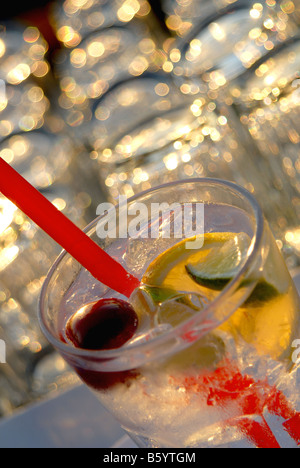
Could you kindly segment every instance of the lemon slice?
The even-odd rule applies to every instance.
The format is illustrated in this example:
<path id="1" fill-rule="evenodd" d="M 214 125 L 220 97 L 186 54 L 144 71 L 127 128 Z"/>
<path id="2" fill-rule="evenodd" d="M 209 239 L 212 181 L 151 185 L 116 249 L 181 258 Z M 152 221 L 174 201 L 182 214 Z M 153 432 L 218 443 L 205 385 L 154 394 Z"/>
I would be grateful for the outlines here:
<path id="1" fill-rule="evenodd" d="M 142 281 L 146 285 L 157 286 L 178 291 L 199 292 L 199 286 L 206 286 L 210 289 L 218 290 L 222 289 L 223 285 L 235 276 L 245 259 L 250 243 L 250 239 L 245 233 L 217 233 L 206 233 L 204 236 L 204 243 L 202 248 L 196 251 L 187 249 L 186 244 L 187 240 L 183 240 L 157 257 L 150 265 L 145 273 Z"/>
<path id="2" fill-rule="evenodd" d="M 220 233 L 205 233 L 203 247 L 196 252 L 186 249 L 186 239 L 180 242 L 157 257 L 150 265 L 144 275 L 142 282 L 155 303 L 161 303 L 175 296 L 180 292 L 197 293 L 202 292 L 210 299 L 215 298 L 217 292 L 221 291 L 231 280 L 235 278 L 247 259 L 247 255 L 250 244 L 250 237 L 244 233 L 234 233 L 230 232 Z M 253 291 L 244 303 L 244 307 L 256 305 L 270 301 L 280 294 L 277 283 L 275 286 L 274 274 L 267 264 L 265 273 L 258 281 Z M 244 288 L 253 283 L 254 279 L 246 279 L 241 282 L 240 287 Z"/>
<path id="3" fill-rule="evenodd" d="M 216 295 L 216 290 L 220 290 L 225 283 L 235 276 L 246 256 L 250 243 L 250 239 L 246 234 L 240 233 L 205 233 L 203 246 L 197 251 L 186 249 L 186 242 L 191 240 L 183 240 L 157 257 L 149 266 L 142 280 L 142 287 L 157 308 L 157 319 L 159 323 L 168 323 L 176 326 L 194 314 L 200 312 Z"/>

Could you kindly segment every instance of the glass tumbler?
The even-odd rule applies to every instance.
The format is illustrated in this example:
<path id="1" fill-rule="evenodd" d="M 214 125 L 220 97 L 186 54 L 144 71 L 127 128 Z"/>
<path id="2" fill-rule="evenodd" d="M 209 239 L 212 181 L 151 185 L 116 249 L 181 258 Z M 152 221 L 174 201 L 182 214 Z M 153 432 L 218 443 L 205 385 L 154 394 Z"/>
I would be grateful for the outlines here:
<path id="1" fill-rule="evenodd" d="M 15 86 L 25 82 L 29 78 L 33 80 L 39 79 L 40 84 L 47 82 L 50 67 L 46 57 L 48 50 L 48 45 L 38 28 L 31 26 L 26 27 L 17 21 L 9 21 L 5 22 L 1 21 L 0 26 L 0 62 L 1 66 L 0 73 L 0 79 L 9 84 Z"/>
<path id="2" fill-rule="evenodd" d="M 254 67 L 228 85 L 225 96 L 227 100 L 231 100 L 232 104 L 228 109 L 231 113 L 230 119 L 236 122 L 236 127 L 240 126 L 240 133 L 246 132 L 247 137 L 251 139 L 253 146 L 253 150 L 249 155 L 253 163 L 264 175 L 265 193 L 270 194 L 262 199 L 262 207 L 272 227 L 274 233 L 281 243 L 284 252 L 292 267 L 299 264 L 300 243 L 299 238 L 300 202 L 300 191 L 299 176 L 300 170 L 299 147 L 300 136 L 299 113 L 299 76 L 299 59 L 300 43 L 297 37 L 272 51 Z"/>
<path id="3" fill-rule="evenodd" d="M 6 343 L 6 363 L 0 368 L 0 378 L 8 379 L 1 385 L 0 399 L 6 403 L 2 411 L 11 411 L 16 407 L 29 402 L 46 393 L 56 386 L 60 377 L 61 384 L 67 373 L 65 363 L 59 365 L 52 348 L 42 334 L 35 318 L 40 291 L 48 270 L 61 250 L 48 235 L 18 209 L 15 205 L 0 194 L 0 338 Z M 37 189 L 47 197 L 59 210 L 82 227 L 86 225 L 89 218 L 88 211 L 95 213 L 83 179 L 84 169 L 78 170 L 76 155 L 71 139 L 63 132 L 54 133 L 41 129 L 11 134 L 0 142 L 0 156 L 10 164 Z M 89 176 L 89 187 L 93 187 L 92 178 Z M 48 365 L 48 359 L 50 352 L 52 359 Z M 42 370 L 47 366 L 47 372 Z"/>
<path id="4" fill-rule="evenodd" d="M 105 188 L 109 200 L 117 200 L 119 194 L 129 196 L 158 185 L 180 179 L 200 177 L 214 177 L 233 181 L 251 190 L 251 183 L 255 180 L 257 186 L 262 186 L 262 177 L 256 167 L 250 162 L 248 145 L 248 141 L 242 139 L 226 116 L 227 108 L 223 103 L 219 104 L 205 94 L 189 92 L 185 94 L 174 82 L 167 73 L 149 74 L 123 81 L 106 93 L 95 103 L 93 119 L 90 123 L 88 145 L 90 149 L 90 157 L 97 161 L 100 184 Z"/>
<path id="5" fill-rule="evenodd" d="M 134 27 L 130 26 L 114 26 L 94 31 L 80 42 L 78 47 L 63 50 L 57 55 L 54 67 L 60 84 L 61 91 L 58 102 L 68 124 L 78 142 L 87 141 L 89 135 L 93 110 L 96 101 L 111 88 L 128 77 L 139 76 L 147 70 L 157 71 L 159 66 L 156 62 L 158 58 L 157 46 L 146 28 Z"/>
<path id="6" fill-rule="evenodd" d="M 209 91 L 215 91 L 226 83 L 242 73 L 258 62 L 272 50 L 289 40 L 297 37 L 299 28 L 299 16 L 300 6 L 298 0 L 293 2 L 275 1 L 265 1 L 254 3 L 245 0 L 209 2 L 204 0 L 198 1 L 194 0 L 190 2 L 181 2 L 180 6 L 173 2 L 175 15 L 171 15 L 176 26 L 175 32 L 178 37 L 170 49 L 169 59 L 172 63 L 174 76 L 189 78 L 198 83 L 201 78 L 207 85 Z M 206 13 L 204 7 L 209 4 L 210 14 Z"/>
<path id="7" fill-rule="evenodd" d="M 64 251 L 50 270 L 43 288 L 40 300 L 39 319 L 42 330 L 48 339 L 98 397 L 100 401 L 116 418 L 139 447 L 265 447 L 296 446 L 300 442 L 299 419 L 300 402 L 298 390 L 299 368 L 295 343 L 300 333 L 298 295 L 267 224 L 255 199 L 244 189 L 229 182 L 204 178 L 195 180 L 179 181 L 157 187 L 128 199 L 126 212 L 123 205 L 114 207 L 98 218 L 86 229 L 88 235 L 141 281 L 141 287 L 134 291 L 129 300 L 138 315 L 138 325 L 132 337 L 120 346 L 93 350 L 75 345 L 67 338 L 66 327 L 69 320 L 79 309 L 82 316 L 87 308 L 102 300 L 128 300 L 97 281 Z M 203 255 L 206 279 L 215 280 L 204 290 L 188 280 L 185 271 L 179 269 L 178 255 L 186 259 L 193 255 L 186 245 L 187 239 L 200 241 L 194 255 Z M 244 258 L 221 289 L 216 279 L 228 268 L 228 247 L 239 244 L 242 239 L 243 248 L 234 250 Z M 122 236 L 100 235 L 104 228 L 113 219 L 119 220 Z M 161 216 L 153 217 L 152 208 L 158 204 L 165 204 Z M 167 271 L 178 271 L 178 275 L 170 274 L 168 286 L 161 279 Z M 221 270 L 215 271 L 216 262 L 224 252 Z M 181 237 L 177 228 L 179 218 L 182 222 Z M 127 236 L 123 235 L 125 219 L 128 227 Z M 134 229 L 138 209 L 139 228 Z"/>
<path id="8" fill-rule="evenodd" d="M 147 24 L 155 29 L 156 23 L 155 18 L 151 11 L 151 8 L 147 0 L 142 0 L 131 2 L 127 2 L 124 0 L 95 0 L 91 2 L 88 0 L 83 0 L 79 2 L 76 0 L 71 0 L 64 3 L 57 1 L 52 4 L 51 13 L 51 22 L 58 39 L 65 47 L 70 48 L 75 47 L 85 38 L 97 30 L 119 26 L 126 26 L 133 23 L 134 25 Z"/>

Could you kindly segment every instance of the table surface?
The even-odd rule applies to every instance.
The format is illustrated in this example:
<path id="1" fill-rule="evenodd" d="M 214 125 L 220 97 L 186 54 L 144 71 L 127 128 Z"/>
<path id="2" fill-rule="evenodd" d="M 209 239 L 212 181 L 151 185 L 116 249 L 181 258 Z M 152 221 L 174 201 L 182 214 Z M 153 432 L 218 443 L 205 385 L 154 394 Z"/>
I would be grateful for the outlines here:
<path id="1" fill-rule="evenodd" d="M 0 448 L 107 448 L 115 446 L 130 446 L 130 441 L 118 423 L 103 407 L 92 392 L 85 386 L 80 384 L 53 397 L 52 397 L 15 412 L 13 416 L 2 420 L 0 424 Z"/>
<path id="2" fill-rule="evenodd" d="M 74 387 L 59 394 L 15 412 L 13 416 L 0 421 L 0 448 L 85 448 L 136 447 L 117 422 L 100 403 L 95 396 L 86 386 L 79 384 Z M 300 292 L 300 272 L 294 276 L 295 284 Z"/>

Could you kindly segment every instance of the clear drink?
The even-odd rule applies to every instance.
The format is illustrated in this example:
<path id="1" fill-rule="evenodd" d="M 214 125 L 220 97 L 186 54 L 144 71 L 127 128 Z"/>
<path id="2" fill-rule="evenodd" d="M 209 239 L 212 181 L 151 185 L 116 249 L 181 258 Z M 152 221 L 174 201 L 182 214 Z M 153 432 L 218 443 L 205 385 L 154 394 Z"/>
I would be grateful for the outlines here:
<path id="1" fill-rule="evenodd" d="M 140 230 L 134 237 L 98 240 L 102 247 L 126 266 L 129 271 L 141 279 L 141 285 L 128 300 L 95 280 L 64 252 L 50 271 L 41 296 L 40 321 L 44 333 L 135 441 L 140 447 L 263 447 L 296 446 L 300 441 L 300 399 L 297 393 L 299 374 L 294 345 L 300 336 L 298 295 L 274 240 L 256 202 L 249 193 L 230 183 L 209 179 L 170 183 L 147 192 L 128 201 L 133 213 L 137 203 L 143 203 L 148 207 L 157 202 L 178 202 L 168 220 L 162 216 L 157 238 L 149 236 L 154 219 L 140 219 Z M 174 235 L 179 215 L 187 203 L 204 205 L 203 226 L 194 238 L 184 236 L 184 232 L 190 233 L 191 229 L 183 230 L 182 240 Z M 97 219 L 88 229 L 88 234 L 97 239 L 97 227 L 108 219 Z M 118 312 L 110 308 L 111 298 L 123 305 Z M 103 319 L 103 303 L 109 313 L 111 321 Z M 193 218 L 183 218 L 184 223 L 196 224 Z M 97 330 L 96 339 L 90 331 Z M 122 308 L 122 320 L 118 314 Z"/>

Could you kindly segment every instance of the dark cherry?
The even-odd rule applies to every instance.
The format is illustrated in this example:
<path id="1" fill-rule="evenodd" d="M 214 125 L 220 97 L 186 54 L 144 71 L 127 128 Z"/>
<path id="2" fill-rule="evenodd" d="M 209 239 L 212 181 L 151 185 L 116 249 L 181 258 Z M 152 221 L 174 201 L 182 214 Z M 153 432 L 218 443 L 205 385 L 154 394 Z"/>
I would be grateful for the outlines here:
<path id="1" fill-rule="evenodd" d="M 140 373 L 136 369 L 124 371 L 114 372 L 102 372 L 92 371 L 80 368 L 76 368 L 76 372 L 85 384 L 92 388 L 96 390 L 107 390 L 113 387 L 118 384 L 129 386 L 131 381 L 139 377 Z"/>
<path id="2" fill-rule="evenodd" d="M 77 347 L 92 350 L 105 350 L 118 348 L 125 344 L 134 334 L 138 325 L 138 318 L 134 310 L 129 303 L 122 300 L 111 298 L 113 299 L 102 299 L 92 306 L 88 305 L 77 312 L 68 320 L 66 327 L 66 337 Z M 138 370 L 128 370 L 117 372 L 102 372 L 89 370 L 77 367 L 76 371 L 83 381 L 92 388 L 100 390 L 106 390 L 117 384 L 122 384 L 129 385 L 129 381 L 139 376 Z"/>
<path id="3" fill-rule="evenodd" d="M 134 334 L 138 325 L 138 318 L 134 310 L 130 304 L 125 301 L 118 299 L 112 298 L 110 299 L 102 299 L 91 307 L 87 306 L 81 309 L 72 316 L 67 323 L 66 330 L 66 337 L 77 347 L 93 350 L 100 350 L 115 349 L 124 345 Z"/>

